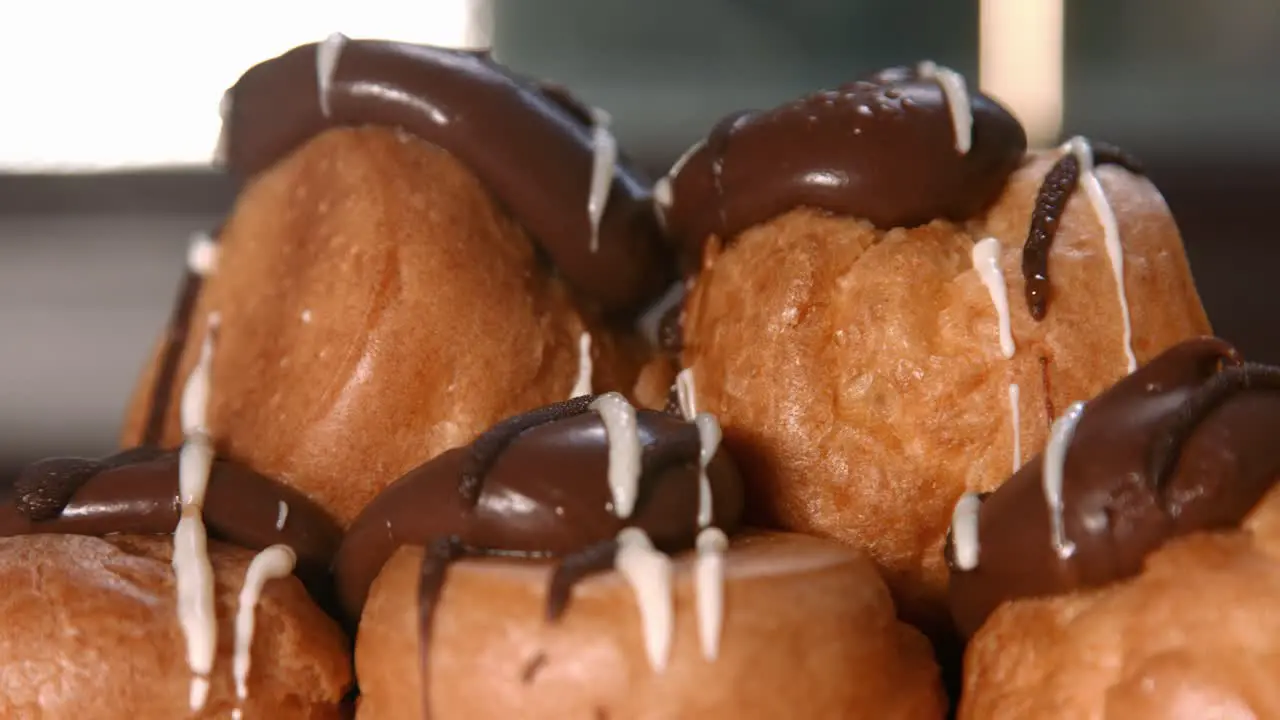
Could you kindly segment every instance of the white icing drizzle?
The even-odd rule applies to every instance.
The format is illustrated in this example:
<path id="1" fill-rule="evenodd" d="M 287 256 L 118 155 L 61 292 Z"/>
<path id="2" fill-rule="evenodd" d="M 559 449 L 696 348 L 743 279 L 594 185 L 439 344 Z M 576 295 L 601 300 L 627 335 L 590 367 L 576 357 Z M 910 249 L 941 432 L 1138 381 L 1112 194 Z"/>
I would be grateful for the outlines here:
<path id="1" fill-rule="evenodd" d="M 704 412 L 697 414 L 694 420 L 699 436 L 700 443 L 699 458 L 699 506 L 697 518 L 699 528 L 704 529 L 710 525 L 713 513 L 713 503 L 712 492 L 707 472 L 707 468 L 718 450 L 722 437 L 722 431 L 717 419 L 713 414 Z"/>
<path id="2" fill-rule="evenodd" d="M 202 518 L 202 508 L 213 460 L 213 448 L 206 421 L 211 382 L 210 378 L 214 333 L 218 324 L 218 315 L 209 316 L 208 326 L 197 364 L 186 382 L 181 400 L 180 413 L 184 441 L 179 458 L 179 497 L 182 504 L 180 518 L 175 529 L 172 563 L 176 579 L 178 620 L 186 641 L 188 666 L 193 674 L 189 700 L 192 711 L 199 711 L 206 704 L 209 687 L 208 676 L 212 669 L 217 643 L 217 634 L 213 571 L 207 548 L 207 534 Z"/>
<path id="3" fill-rule="evenodd" d="M 220 127 L 211 162 L 214 167 L 224 167 L 226 163 L 227 139 L 227 123 L 232 107 L 232 97 L 229 90 L 224 92 L 219 104 Z"/>
<path id="4" fill-rule="evenodd" d="M 599 226 L 605 210 L 614 175 L 618 152 L 616 139 L 610 130 L 611 116 L 603 109 L 591 107 L 593 162 L 587 204 L 587 209 L 591 232 L 590 239 L 590 249 L 593 253 L 599 250 Z"/>
<path id="5" fill-rule="evenodd" d="M 1050 430 L 1049 439 L 1043 455 L 1042 481 L 1044 494 L 1050 518 L 1051 538 L 1056 554 L 1063 559 L 1070 558 L 1076 547 L 1066 536 L 1064 525 L 1063 485 L 1066 455 L 1076 428 L 1085 408 L 1085 402 L 1076 402 L 1069 407 L 1064 415 L 1055 421 Z"/>
<path id="6" fill-rule="evenodd" d="M 682 301 L 685 293 L 685 282 L 677 281 L 670 286 L 658 300 L 639 317 L 636 323 L 636 327 L 639 332 L 652 347 L 658 347 L 660 341 L 659 334 L 662 321 L 668 312 Z"/>
<path id="7" fill-rule="evenodd" d="M 569 397 L 574 398 L 591 394 L 593 390 L 593 365 L 591 352 L 592 340 L 590 333 L 585 331 L 580 334 L 578 351 L 579 355 L 578 371 L 576 380 Z"/>
<path id="8" fill-rule="evenodd" d="M 700 531 L 696 541 L 697 556 L 695 567 L 695 592 L 700 644 L 704 658 L 713 662 L 718 656 L 724 613 L 724 554 L 728 546 L 727 536 L 718 528 L 707 527 Z"/>
<path id="9" fill-rule="evenodd" d="M 954 507 L 951 525 L 951 535 L 954 560 L 958 570 L 970 571 L 978 566 L 980 549 L 978 525 L 978 515 L 981 505 L 978 494 L 966 491 L 959 499 Z"/>
<path id="10" fill-rule="evenodd" d="M 248 567 L 238 600 L 238 608 L 235 620 L 235 630 L 233 662 L 233 672 L 238 702 L 243 703 L 248 697 L 248 677 L 251 661 L 251 649 L 255 628 L 256 610 L 263 588 L 268 581 L 287 577 L 292 573 L 296 564 L 296 556 L 293 550 L 287 546 L 278 544 L 266 548 L 255 556 Z M 238 720 L 242 710 L 237 706 L 232 715 Z"/>
<path id="11" fill-rule="evenodd" d="M 964 77 L 953 70 L 938 65 L 931 61 L 924 61 L 918 64 L 917 73 L 921 78 L 936 80 L 946 98 L 954 130 L 956 151 L 963 155 L 970 150 L 972 142 L 972 119 L 971 106 Z"/>
<path id="12" fill-rule="evenodd" d="M 671 185 L 674 178 L 678 176 L 686 163 L 705 143 L 705 138 L 690 146 L 675 162 L 666 175 L 659 179 L 654 187 L 653 194 L 656 209 L 659 220 L 665 225 L 665 210 L 673 204 L 673 198 Z"/>
<path id="13" fill-rule="evenodd" d="M 674 627 L 674 602 L 672 590 L 672 566 L 669 557 L 655 549 L 647 535 L 639 528 L 627 527 L 617 535 L 618 550 L 615 560 L 615 568 L 629 583 L 633 591 L 641 618 L 643 638 L 647 655 L 653 669 L 658 672 L 665 670 L 669 657 Z"/>
<path id="14" fill-rule="evenodd" d="M 1084 189 L 1103 229 L 1105 246 L 1117 287 L 1118 300 L 1123 326 L 1122 340 L 1127 362 L 1127 371 L 1131 374 L 1138 366 L 1132 347 L 1132 326 L 1124 278 L 1124 260 L 1117 219 L 1106 197 L 1101 184 L 1095 173 L 1092 149 L 1087 139 L 1077 135 L 1062 146 L 1063 150 L 1074 155 L 1079 165 L 1079 183 Z"/>
<path id="15" fill-rule="evenodd" d="M 1021 453 L 1020 414 L 1020 386 L 1016 383 L 1010 383 L 1008 387 L 1008 393 L 1012 431 L 1012 468 L 1015 473 L 1022 466 Z"/>
<path id="16" fill-rule="evenodd" d="M 693 421 L 697 415 L 696 388 L 691 368 L 684 368 L 676 375 L 676 386 L 677 400 L 681 413 L 686 420 Z"/>
<path id="17" fill-rule="evenodd" d="M 278 502 L 278 512 L 275 526 L 278 531 L 282 531 L 286 524 L 289 513 L 289 505 L 284 501 L 282 500 Z"/>
<path id="18" fill-rule="evenodd" d="M 1014 355 L 1016 347 L 1012 334 L 1010 311 L 1006 284 L 999 265 L 1001 247 L 999 241 L 993 237 L 988 237 L 974 244 L 971 253 L 973 266 L 987 290 L 997 313 L 1000 347 L 1006 360 Z"/>
<path id="19" fill-rule="evenodd" d="M 204 232 L 197 232 L 192 235 L 188 248 L 187 259 L 187 267 L 193 273 L 202 277 L 208 277 L 216 271 L 219 255 L 219 247 L 210 235 Z"/>
<path id="20" fill-rule="evenodd" d="M 319 104 L 323 115 L 328 118 L 331 114 L 330 95 L 333 81 L 343 50 L 348 38 L 340 33 L 333 33 L 316 46 L 316 59 L 317 83 Z"/>
<path id="21" fill-rule="evenodd" d="M 609 444 L 608 481 L 613 501 L 615 516 L 622 518 L 629 517 L 636 501 L 641 465 L 642 448 L 639 436 L 635 409 L 618 392 L 609 392 L 593 400 L 589 407 L 599 414 L 605 426 Z"/>

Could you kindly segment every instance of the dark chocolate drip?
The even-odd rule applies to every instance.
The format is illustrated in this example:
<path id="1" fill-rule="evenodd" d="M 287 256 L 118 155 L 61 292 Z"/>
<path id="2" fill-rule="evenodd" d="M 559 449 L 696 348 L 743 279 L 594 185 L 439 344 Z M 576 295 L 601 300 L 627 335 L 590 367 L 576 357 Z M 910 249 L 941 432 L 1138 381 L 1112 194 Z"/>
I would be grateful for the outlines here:
<path id="1" fill-rule="evenodd" d="M 402 545 L 427 545 L 442 537 L 453 537 L 485 554 L 534 558 L 563 558 L 615 537 L 625 527 L 633 526 L 645 531 L 656 547 L 671 552 L 694 547 L 698 530 L 700 447 L 696 427 L 680 418 L 650 410 L 636 410 L 637 430 L 642 449 L 641 470 L 635 508 L 629 517 L 619 518 L 613 511 L 608 479 L 610 439 L 600 415 L 586 411 L 587 398 L 534 411 L 500 426 L 508 429 L 488 435 L 483 453 L 475 450 L 481 443 L 448 451 L 410 472 L 380 493 L 350 526 L 333 565 L 341 601 L 349 619 L 359 618 L 370 586 L 387 559 Z M 721 450 L 706 469 L 713 495 L 713 524 L 732 534 L 740 522 L 743 500 L 741 481 L 728 455 Z M 465 470 L 486 467 L 474 501 L 458 492 L 458 480 Z"/>
<path id="2" fill-rule="evenodd" d="M 39 461 L 25 468 L 10 484 L 0 484 L 0 537 L 42 533 L 75 534 L 97 536 L 116 534 L 168 534 L 175 530 L 180 514 L 179 491 L 179 452 L 140 447 L 100 460 L 60 458 Z M 290 546 L 297 553 L 299 574 L 314 587 L 328 585 L 328 568 L 341 540 L 341 530 L 334 520 L 302 494 L 233 462 L 218 460 L 213 464 L 202 514 L 211 537 L 256 551 L 278 543 Z M 281 523 L 281 502 L 287 506 Z"/>
<path id="3" fill-rule="evenodd" d="M 1188 438 L 1205 420 L 1210 413 L 1233 396 L 1251 390 L 1280 390 L 1280 368 L 1253 363 L 1245 363 L 1221 371 L 1189 397 L 1165 432 L 1155 440 L 1152 446 L 1151 460 L 1147 474 L 1158 493 L 1163 493 L 1178 465 L 1182 449 Z"/>
<path id="4" fill-rule="evenodd" d="M 587 412 L 595 396 L 588 395 L 575 398 L 515 416 L 501 422 L 480 436 L 472 445 L 459 479 L 458 488 L 459 493 L 467 505 L 474 506 L 482 493 L 484 476 L 511 442 L 527 430 Z"/>
<path id="5" fill-rule="evenodd" d="M 457 537 L 445 537 L 433 542 L 426 548 L 420 568 L 418 592 L 419 600 L 419 659 L 421 690 L 422 716 L 428 720 L 431 716 L 431 709 L 428 677 L 430 646 L 435 611 L 449 565 L 466 555 L 464 547 Z"/>
<path id="6" fill-rule="evenodd" d="M 1050 513 L 1043 492 L 1043 455 L 1032 459 L 983 502 L 978 514 L 979 564 L 969 572 L 953 567 L 950 588 L 952 612 L 962 632 L 973 633 L 996 607 L 1007 600 L 1048 595 L 1101 586 L 1140 573 L 1144 558 L 1173 538 L 1192 533 L 1237 527 L 1280 478 L 1280 444 L 1274 441 L 1280 421 L 1280 369 L 1249 364 L 1242 366 L 1235 350 L 1220 340 L 1205 338 L 1176 345 L 1089 402 L 1076 428 L 1064 465 L 1062 528 L 1075 549 L 1064 558 L 1053 548 Z"/>
<path id="7" fill-rule="evenodd" d="M 1136 175 L 1145 175 L 1145 168 L 1142 162 L 1133 155 L 1114 145 L 1103 142 L 1091 142 L 1091 149 L 1095 166 L 1108 165 L 1116 165 Z"/>
<path id="8" fill-rule="evenodd" d="M 608 539 L 565 556 L 556 567 L 548 586 L 546 613 L 547 620 L 551 622 L 558 621 L 567 607 L 574 587 L 587 577 L 613 568 L 619 545 L 615 539 Z"/>
<path id="9" fill-rule="evenodd" d="M 540 245 L 568 282 L 609 312 L 628 313 L 662 291 L 674 276 L 674 268 L 653 212 L 650 180 L 620 153 L 599 232 L 599 247 L 593 252 L 587 207 L 593 163 L 591 110 L 564 91 L 515 74 L 485 54 L 371 40 L 348 40 L 341 48 L 328 90 L 328 114 L 322 111 L 317 80 L 317 44 L 304 45 L 250 69 L 230 91 L 231 106 L 226 128 L 227 167 L 243 179 L 255 175 L 329 128 L 374 125 L 399 128 L 454 155 L 478 177 Z"/>
<path id="10" fill-rule="evenodd" d="M 972 145 L 968 153 L 958 153 L 948 100 L 936 79 L 922 77 L 912 70 L 899 67 L 832 90 L 812 94 L 771 110 L 734 114 L 721 121 L 671 178 L 672 200 L 665 213 L 667 230 L 685 247 L 686 265 L 699 259 L 703 243 L 712 235 L 728 242 L 745 229 L 803 205 L 866 220 L 881 228 L 920 226 L 936 219 L 963 221 L 979 213 L 995 199 L 1027 150 L 1025 130 L 1006 109 L 982 93 L 971 93 Z"/>
<path id="11" fill-rule="evenodd" d="M 196 302 L 203 284 L 203 278 L 197 273 L 188 269 L 183 278 L 179 298 L 169 319 L 165 342 L 160 358 L 159 366 L 152 385 L 151 398 L 141 444 L 145 446 L 155 446 L 161 443 L 175 385 L 178 368 L 189 333 Z"/>
<path id="12" fill-rule="evenodd" d="M 1045 177 L 1037 195 L 1028 236 L 1024 246 L 1022 261 L 1026 302 L 1032 317 L 1038 321 L 1045 317 L 1049 293 L 1048 260 L 1052 242 L 1068 201 L 1074 192 L 1078 180 L 1079 164 L 1075 156 L 1068 153 L 1057 161 Z"/>
<path id="13" fill-rule="evenodd" d="M 1026 302 L 1031 315 L 1037 321 L 1043 320 L 1047 312 L 1050 287 L 1048 273 L 1049 254 L 1066 205 L 1078 187 L 1080 171 L 1079 160 L 1069 151 L 1057 161 L 1046 175 L 1038 192 L 1024 249 L 1022 267 L 1025 283 Z M 1114 146 L 1103 143 L 1090 143 L 1090 150 L 1094 167 L 1110 164 L 1117 165 L 1135 174 L 1143 174 L 1141 163 L 1130 154 Z"/>

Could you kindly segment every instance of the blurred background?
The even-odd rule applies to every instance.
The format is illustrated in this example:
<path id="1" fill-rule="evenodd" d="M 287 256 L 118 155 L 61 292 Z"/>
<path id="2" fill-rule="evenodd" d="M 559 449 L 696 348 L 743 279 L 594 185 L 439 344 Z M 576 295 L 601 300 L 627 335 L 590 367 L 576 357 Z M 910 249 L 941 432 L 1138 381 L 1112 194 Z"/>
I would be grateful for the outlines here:
<path id="1" fill-rule="evenodd" d="M 1063 134 L 1082 134 L 1119 144 L 1144 160 L 1180 222 L 1204 302 L 1218 331 L 1257 359 L 1280 360 L 1280 334 L 1273 328 L 1280 301 L 1265 292 L 1280 261 L 1270 224 L 1280 189 L 1280 4 L 1272 0 L 998 0 L 939 2 L 932 0 L 645 0 L 415 0 L 252 0 L 161 4 L 152 0 L 51 1 L 0 9 L 7 37 L 0 44 L 0 475 L 27 459 L 50 454 L 99 454 L 112 449 L 118 419 L 139 367 L 168 315 L 191 232 L 212 226 L 233 201 L 234 187 L 208 165 L 219 129 L 218 98 L 247 66 L 333 32 L 466 47 L 491 45 L 500 59 L 522 70 L 562 82 L 615 116 L 617 134 L 628 153 L 658 174 L 727 111 L 771 105 L 880 67 L 928 58 L 956 69 L 1011 106 L 1041 145 L 1056 143 Z"/>

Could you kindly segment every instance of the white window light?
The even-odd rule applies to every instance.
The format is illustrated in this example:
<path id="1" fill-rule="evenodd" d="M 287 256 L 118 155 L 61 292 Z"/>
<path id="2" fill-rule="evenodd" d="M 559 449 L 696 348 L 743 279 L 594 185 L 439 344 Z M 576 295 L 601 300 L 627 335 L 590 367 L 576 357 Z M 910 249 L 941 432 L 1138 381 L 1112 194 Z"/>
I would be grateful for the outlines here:
<path id="1" fill-rule="evenodd" d="M 982 0 L 980 4 L 980 85 L 983 91 L 1005 103 L 1023 124 L 1032 147 L 1043 147 L 1056 143 L 1061 130 L 1063 111 L 1063 0 Z"/>
<path id="2" fill-rule="evenodd" d="M 0 86 L 7 101 L 0 108 L 0 171 L 69 172 L 145 167 L 207 165 L 221 128 L 218 107 L 222 93 L 250 66 L 301 44 L 321 40 L 336 31 L 352 37 L 384 38 L 452 47 L 486 47 L 492 34 L 492 0 L 221 0 L 215 3 L 154 0 L 57 0 L 50 2 L 17 3 L 1 12 L 6 32 L 0 47 Z"/>

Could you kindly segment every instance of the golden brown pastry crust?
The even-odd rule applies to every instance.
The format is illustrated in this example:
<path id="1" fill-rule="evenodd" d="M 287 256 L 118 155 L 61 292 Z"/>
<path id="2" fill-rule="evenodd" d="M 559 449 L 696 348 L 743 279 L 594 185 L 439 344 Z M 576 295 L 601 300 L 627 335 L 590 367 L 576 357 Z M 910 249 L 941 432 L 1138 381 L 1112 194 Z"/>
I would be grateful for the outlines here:
<path id="1" fill-rule="evenodd" d="M 177 622 L 175 580 L 170 564 L 172 539 L 160 537 L 118 536 L 105 539 L 71 535 L 32 535 L 0 539 L 0 654 L 0 718 L 92 718 L 96 720 L 168 720 L 189 716 L 188 695 L 191 677 L 186 660 L 185 640 Z M 299 581 L 291 578 L 267 582 L 258 608 L 244 718 L 315 719 L 339 717 L 339 702 L 352 680 L 346 639 L 333 621 L 314 604 Z M 219 638 L 209 701 L 200 718 L 227 718 L 236 705 L 232 669 L 234 618 L 245 571 L 254 554 L 248 550 L 210 543 L 216 579 Z"/>
<path id="2" fill-rule="evenodd" d="M 878 231 L 868 223 L 801 208 L 749 230 L 727 245 L 712 239 L 685 309 L 683 363 L 694 370 L 699 408 L 716 412 L 750 483 L 752 513 L 758 522 L 836 538 L 864 548 L 880 563 L 905 615 L 930 626 L 944 622 L 945 568 L 940 551 L 954 502 L 963 491 L 990 489 L 1007 477 L 1013 465 L 1013 434 L 1008 395 L 1010 382 L 1020 385 L 1021 456 L 1026 460 L 1043 447 L 1052 415 L 1077 400 L 1090 398 L 1126 373 L 1117 295 L 1099 224 L 1084 192 L 1077 192 L 1066 208 L 1050 258 L 1051 296 L 1048 318 L 1037 324 L 1026 309 L 1020 263 L 1036 191 L 1054 158 L 1037 154 L 1015 173 L 992 209 L 963 228 L 941 221 L 910 230 Z M 1141 362 L 1180 340 L 1210 332 L 1173 219 L 1154 185 L 1119 168 L 1105 165 L 1097 171 L 1118 221 L 1125 252 L 1125 277 L 1134 333 L 1133 351 Z M 971 263 L 972 244 L 988 235 L 999 239 L 1016 352 L 1008 361 L 1000 353 L 996 308 Z"/>
<path id="3" fill-rule="evenodd" d="M 920 634 L 896 620 L 891 600 L 872 564 L 862 555 L 815 538 L 770 533 L 736 541 L 728 555 L 725 622 L 719 658 L 711 663 L 702 658 L 698 640 L 689 557 L 677 559 L 674 640 L 670 664 L 662 675 L 654 673 L 643 650 L 639 618 L 629 585 L 616 572 L 598 576 L 580 584 L 558 625 L 544 621 L 548 566 L 504 561 L 466 561 L 451 567 L 437 608 L 428 669 L 433 718 L 606 718 L 616 720 L 651 718 L 941 718 L 946 705 L 929 645 Z M 419 548 L 401 548 L 376 581 L 358 633 L 356 660 L 363 693 L 357 717 L 361 720 L 421 719 L 418 612 Z"/>
<path id="4" fill-rule="evenodd" d="M 164 436 L 167 445 L 180 442 L 177 407 L 181 384 L 195 364 L 209 313 L 222 315 L 212 372 L 213 394 L 208 421 L 221 453 L 302 489 L 346 523 L 387 483 L 443 450 L 464 443 L 503 417 L 568 397 L 577 376 L 579 334 L 592 323 L 582 317 L 564 286 L 544 269 L 525 233 L 508 218 L 474 176 L 445 151 L 387 128 L 330 129 L 248 184 L 221 233 L 218 266 L 200 296 L 179 371 Z M 592 325 L 596 390 L 630 390 L 641 359 L 636 345 Z M 127 447 L 140 440 L 156 365 L 154 360 L 136 390 L 122 438 Z"/>
<path id="5" fill-rule="evenodd" d="M 1141 576 L 1090 592 L 1006 603 L 993 614 L 971 641 L 965 657 L 965 679 L 959 717 L 963 719 L 1040 718 L 1261 718 L 1280 717 L 1280 612 L 1280 492 L 1274 491 L 1239 532 L 1196 534 L 1173 542 L 1150 557 Z"/>

